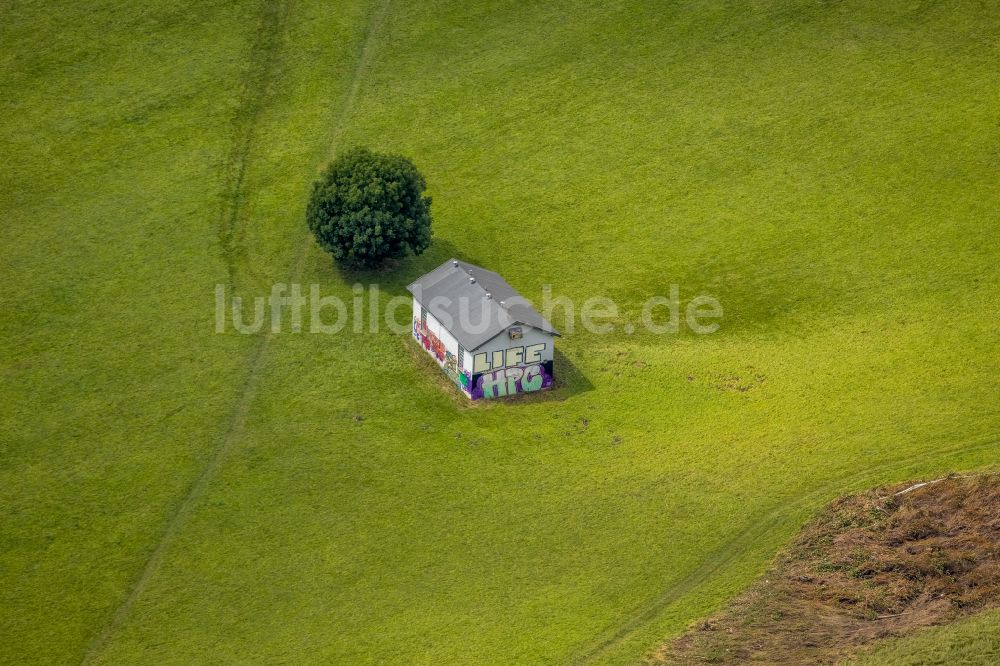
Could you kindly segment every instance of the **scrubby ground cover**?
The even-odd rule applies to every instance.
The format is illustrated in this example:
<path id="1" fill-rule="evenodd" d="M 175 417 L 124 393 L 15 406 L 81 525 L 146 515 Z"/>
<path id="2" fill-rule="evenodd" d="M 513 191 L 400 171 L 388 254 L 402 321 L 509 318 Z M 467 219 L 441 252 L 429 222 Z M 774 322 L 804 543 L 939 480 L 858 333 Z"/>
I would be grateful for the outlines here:
<path id="1" fill-rule="evenodd" d="M 878 640 L 910 634 L 921 628 L 946 623 L 1000 605 L 1000 475 L 961 476 L 917 484 L 895 485 L 836 500 L 808 523 L 762 577 L 721 612 L 689 629 L 683 636 L 662 647 L 653 661 L 664 664 L 720 663 L 833 664 Z M 986 663 L 987 651 L 979 657 Z"/>
<path id="2" fill-rule="evenodd" d="M 630 3 L 324 3 L 300 0 L 286 3 L 7 3 L 0 27 L 0 151 L 0 259 L 4 315 L 0 320 L 0 661 L 120 663 L 237 661 L 465 663 L 632 662 L 744 587 L 812 512 L 839 494 L 884 483 L 995 464 L 1000 444 L 997 246 L 998 10 L 988 3 Z M 620 303 L 616 333 L 596 336 L 578 328 L 562 340 L 556 369 L 567 381 L 547 398 L 469 408 L 447 391 L 397 335 L 214 334 L 214 288 L 265 296 L 273 282 L 300 281 L 349 299 L 353 282 L 379 280 L 388 295 L 452 254 L 491 267 L 535 300 L 545 283 L 578 303 L 600 293 Z M 309 241 L 302 217 L 310 182 L 337 149 L 358 143 L 411 156 L 431 184 L 437 237 L 427 254 L 380 276 L 342 273 Z M 625 334 L 649 295 L 666 295 L 675 283 L 683 300 L 710 293 L 725 307 L 722 328 L 712 336 Z"/>

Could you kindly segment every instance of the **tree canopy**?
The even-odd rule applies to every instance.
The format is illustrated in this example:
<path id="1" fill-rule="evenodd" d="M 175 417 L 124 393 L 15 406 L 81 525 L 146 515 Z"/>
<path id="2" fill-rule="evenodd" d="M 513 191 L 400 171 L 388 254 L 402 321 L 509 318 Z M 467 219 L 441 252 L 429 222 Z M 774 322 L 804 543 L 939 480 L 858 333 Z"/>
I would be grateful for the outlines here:
<path id="1" fill-rule="evenodd" d="M 320 245 L 331 253 L 336 260 L 347 265 L 369 268 L 381 265 L 388 259 L 401 258 L 409 252 L 419 256 L 429 245 L 431 238 L 431 198 L 422 194 L 427 187 L 424 178 L 409 159 L 400 155 L 375 153 L 366 148 L 355 148 L 337 157 L 314 184 L 307 210 L 307 223 Z"/>

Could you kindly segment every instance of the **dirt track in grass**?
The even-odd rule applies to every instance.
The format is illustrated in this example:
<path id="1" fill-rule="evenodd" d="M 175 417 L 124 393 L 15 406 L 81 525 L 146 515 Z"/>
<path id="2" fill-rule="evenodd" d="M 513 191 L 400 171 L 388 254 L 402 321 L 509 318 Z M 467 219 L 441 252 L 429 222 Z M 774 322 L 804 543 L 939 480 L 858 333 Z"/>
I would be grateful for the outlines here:
<path id="1" fill-rule="evenodd" d="M 837 500 L 806 526 L 761 579 L 720 613 L 695 625 L 681 637 L 663 646 L 652 658 L 651 663 L 667 664 L 764 662 L 777 664 L 836 663 L 872 641 L 908 634 L 922 627 L 949 622 L 983 609 L 1000 605 L 1000 474 L 950 478 L 915 487 L 913 483 L 881 488 Z"/>

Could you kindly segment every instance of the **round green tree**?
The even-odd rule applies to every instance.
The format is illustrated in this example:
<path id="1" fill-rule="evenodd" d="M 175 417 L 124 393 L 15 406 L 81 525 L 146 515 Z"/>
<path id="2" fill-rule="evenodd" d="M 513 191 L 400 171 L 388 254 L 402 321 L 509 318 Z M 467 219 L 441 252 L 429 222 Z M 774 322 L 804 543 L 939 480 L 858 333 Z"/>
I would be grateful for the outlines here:
<path id="1" fill-rule="evenodd" d="M 431 237 L 430 197 L 424 195 L 425 181 L 412 162 L 403 156 L 375 153 L 365 148 L 355 148 L 337 157 L 314 184 L 307 210 L 307 221 L 319 244 L 331 253 L 339 263 L 368 268 L 378 266 L 388 259 L 403 257 L 409 252 L 419 255 L 429 246 Z"/>

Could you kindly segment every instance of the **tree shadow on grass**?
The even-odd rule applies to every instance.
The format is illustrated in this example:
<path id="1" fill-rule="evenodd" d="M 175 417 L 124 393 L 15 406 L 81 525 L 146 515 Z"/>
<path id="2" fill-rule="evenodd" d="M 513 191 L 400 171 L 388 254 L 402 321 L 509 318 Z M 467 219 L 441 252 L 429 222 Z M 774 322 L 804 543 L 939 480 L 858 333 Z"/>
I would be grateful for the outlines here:
<path id="1" fill-rule="evenodd" d="M 379 284 L 379 289 L 390 296 L 407 295 L 406 286 L 422 275 L 429 272 L 452 257 L 475 263 L 467 254 L 460 252 L 453 242 L 442 239 L 435 239 L 427 250 L 419 256 L 408 256 L 401 259 L 389 261 L 377 268 L 363 268 L 344 266 L 331 262 L 332 273 L 341 281 L 347 284 L 360 283 L 364 285 Z"/>

